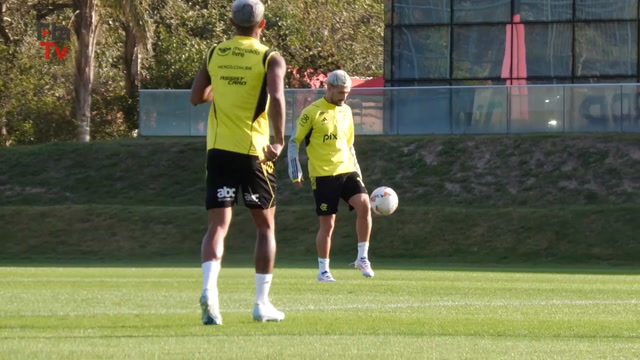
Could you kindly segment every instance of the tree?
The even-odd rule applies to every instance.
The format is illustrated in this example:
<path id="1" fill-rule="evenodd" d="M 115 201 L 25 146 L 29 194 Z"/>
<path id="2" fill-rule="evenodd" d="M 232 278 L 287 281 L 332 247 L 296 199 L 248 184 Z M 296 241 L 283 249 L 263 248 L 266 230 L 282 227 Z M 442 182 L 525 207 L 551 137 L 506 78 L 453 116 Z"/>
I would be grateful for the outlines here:
<path id="1" fill-rule="evenodd" d="M 150 0 L 109 0 L 104 4 L 113 14 L 124 33 L 123 56 L 123 61 L 125 73 L 125 89 L 128 96 L 132 98 L 136 96 L 139 87 L 140 59 L 142 53 L 150 50 L 153 37 L 152 22 L 149 14 L 150 10 Z"/>
<path id="2" fill-rule="evenodd" d="M 13 54 L 13 50 L 11 46 L 13 44 L 13 40 L 7 29 L 5 15 L 7 9 L 5 0 L 0 0 L 0 37 L 5 45 L 0 44 L 0 56 L 2 67 L 3 68 L 7 67 Z M 10 143 L 6 126 L 7 121 L 3 111 L 0 115 L 0 145 L 9 147 Z M 0 79 L 0 87 L 4 88 L 5 79 Z M 9 74 L 9 72 L 2 71 L 3 74 Z M 1 100 L 0 102 L 0 106 L 3 105 Z"/>
<path id="3" fill-rule="evenodd" d="M 206 52 L 212 46 L 233 36 L 234 30 L 229 21 L 230 0 L 0 0 L 0 128 L 0 146 L 72 140 L 108 139 L 127 136 L 136 128 L 138 88 L 189 88 Z M 288 0 L 263 2 L 267 5 L 267 29 L 263 34 L 264 43 L 283 54 L 292 68 L 324 72 L 340 67 L 357 76 L 374 76 L 382 73 L 383 9 L 381 0 L 355 0 L 346 3 L 336 0 L 318 0 L 317 4 Z M 35 30 L 35 22 L 52 23 L 72 29 L 75 34 L 70 41 L 55 45 L 71 47 L 68 58 L 45 60 Z M 311 9 L 317 16 L 313 18 L 307 17 Z M 319 8 L 332 10 L 318 12 Z"/>
<path id="4" fill-rule="evenodd" d="M 145 61 L 143 69 L 145 79 L 143 87 L 164 89 L 171 88 L 190 88 L 193 77 L 201 65 L 206 52 L 212 46 L 224 40 L 233 34 L 233 30 L 229 21 L 230 1 L 226 0 L 151 0 L 150 11 L 154 24 L 153 56 Z"/>
<path id="5" fill-rule="evenodd" d="M 4 43 L 6 45 L 10 45 L 13 41 L 13 40 L 7 29 L 5 22 L 5 14 L 7 9 L 5 0 L 0 0 L 0 37 Z"/>
<path id="6" fill-rule="evenodd" d="M 4 27 L 5 37 L 11 39 L 8 44 L 0 39 L 0 114 L 0 146 L 36 143 L 73 139 L 75 127 L 69 110 L 72 104 L 71 94 L 72 72 L 70 61 L 44 60 L 42 49 L 37 44 L 34 22 L 49 17 L 54 18 L 46 21 L 62 22 L 71 18 L 71 10 L 60 11 L 56 14 L 49 9 L 54 8 L 42 0 L 3 0 L 1 5 L 2 9 L 2 23 Z M 70 8 L 70 4 L 65 5 Z"/>
<path id="7" fill-rule="evenodd" d="M 383 71 L 383 23 L 384 6 L 381 0 L 356 0 L 349 2 L 334 0 L 319 0 L 312 2 L 288 0 L 265 2 L 267 26 L 263 34 L 264 43 L 283 54 L 291 70 L 288 74 L 288 85 L 292 87 L 298 86 L 291 75 L 294 69 L 311 70 L 309 75 L 328 72 L 340 67 L 356 76 L 380 76 Z M 145 88 L 189 88 L 192 77 L 197 70 L 207 49 L 233 35 L 234 31 L 229 21 L 230 0 L 151 0 L 151 9 L 156 25 L 153 56 L 145 65 Z M 331 11 L 318 11 L 318 9 L 331 9 Z"/>
<path id="8" fill-rule="evenodd" d="M 10 52 L 12 51 L 8 44 L 0 44 L 0 73 L 5 74 L 11 74 L 8 70 L 11 59 L 10 58 L 14 55 Z M 6 115 L 4 110 L 0 110 L 0 146 L 8 146 L 12 143 L 8 136 Z M 6 109 L 8 100 L 4 98 L 6 97 L 5 91 L 0 90 L 0 106 L 2 109 Z M 0 89 L 6 89 L 9 83 L 7 75 L 0 77 Z"/>
<path id="9" fill-rule="evenodd" d="M 270 4 L 267 13 L 267 27 L 265 33 L 265 42 L 282 52 L 289 66 L 293 69 L 313 70 L 317 72 L 324 73 L 340 68 L 355 76 L 380 76 L 383 71 L 383 57 L 384 5 L 382 1 L 356 0 L 347 2 L 339 0 L 319 0 L 311 2 L 305 1 L 283 0 Z M 318 9 L 331 9 L 331 11 L 318 11 Z M 313 13 L 312 17 L 307 15 Z"/>
<path id="10" fill-rule="evenodd" d="M 96 42 L 99 30 L 99 13 L 98 0 L 74 0 L 74 10 L 76 15 L 74 23 L 74 28 L 77 39 L 77 41 L 74 88 L 75 96 L 75 102 L 76 118 L 78 125 L 78 131 L 77 138 L 79 142 L 90 142 L 91 108 L 91 90 L 93 81 L 94 69 L 94 58 Z"/>

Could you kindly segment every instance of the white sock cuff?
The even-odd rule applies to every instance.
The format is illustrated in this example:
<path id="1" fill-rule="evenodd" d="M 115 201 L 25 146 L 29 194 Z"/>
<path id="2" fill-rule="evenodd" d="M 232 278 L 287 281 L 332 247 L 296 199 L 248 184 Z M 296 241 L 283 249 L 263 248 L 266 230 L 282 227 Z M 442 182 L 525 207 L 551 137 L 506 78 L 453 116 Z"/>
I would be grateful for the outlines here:
<path id="1" fill-rule="evenodd" d="M 320 258 L 319 256 L 318 261 L 318 265 L 319 273 L 321 273 L 325 271 L 329 271 L 329 262 L 330 262 L 329 258 Z"/>
<path id="2" fill-rule="evenodd" d="M 269 282 L 271 282 L 273 277 L 273 274 L 261 274 L 257 273 L 256 272 L 255 277 L 256 282 L 264 283 Z"/>
<path id="3" fill-rule="evenodd" d="M 221 267 L 220 261 L 208 261 L 202 263 L 203 285 L 203 291 L 213 291 L 217 292 L 217 281 L 218 277 Z"/>
<path id="4" fill-rule="evenodd" d="M 357 249 L 358 247 L 358 258 L 363 257 L 368 257 L 368 253 L 369 243 L 368 241 L 366 242 L 358 242 Z"/>
<path id="5" fill-rule="evenodd" d="M 273 274 L 263 274 L 255 273 L 255 284 L 256 292 L 255 303 L 265 305 L 269 304 L 269 292 L 272 280 Z"/>
<path id="6" fill-rule="evenodd" d="M 208 273 L 212 272 L 219 271 L 221 267 L 221 265 L 220 261 L 207 261 L 202 263 L 202 269 L 203 273 L 207 272 Z"/>

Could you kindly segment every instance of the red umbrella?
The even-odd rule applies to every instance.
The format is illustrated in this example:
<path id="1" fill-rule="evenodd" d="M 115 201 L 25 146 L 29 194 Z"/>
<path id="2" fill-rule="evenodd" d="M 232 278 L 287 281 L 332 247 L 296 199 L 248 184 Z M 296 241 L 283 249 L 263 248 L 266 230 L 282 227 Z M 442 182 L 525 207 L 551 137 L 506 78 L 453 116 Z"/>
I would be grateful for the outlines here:
<path id="1" fill-rule="evenodd" d="M 524 24 L 520 23 L 520 14 L 516 11 L 512 19 L 512 24 L 506 24 L 506 33 L 505 54 L 503 64 L 501 77 L 506 80 L 506 85 L 517 85 L 509 88 L 511 103 L 511 118 L 528 120 L 528 93 L 526 85 L 527 72 L 526 55 L 525 30 Z M 516 1 L 516 10 L 518 5 Z"/>

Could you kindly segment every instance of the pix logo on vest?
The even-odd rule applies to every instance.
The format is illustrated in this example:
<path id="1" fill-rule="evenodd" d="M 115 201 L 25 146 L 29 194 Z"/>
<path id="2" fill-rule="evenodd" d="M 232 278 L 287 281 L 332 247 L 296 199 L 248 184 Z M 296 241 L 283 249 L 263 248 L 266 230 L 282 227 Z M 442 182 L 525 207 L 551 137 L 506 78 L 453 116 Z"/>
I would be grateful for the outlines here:
<path id="1" fill-rule="evenodd" d="M 44 47 L 44 59 L 49 60 L 51 59 L 51 49 L 53 48 L 59 60 L 61 60 L 65 58 L 69 48 L 68 46 L 64 46 L 61 48 L 56 45 L 56 41 L 63 41 L 70 42 L 70 32 L 69 28 L 52 23 L 39 23 L 37 25 L 37 39 L 40 41 L 38 45 Z M 52 40 L 50 41 L 43 41 L 45 40 Z"/>
<path id="2" fill-rule="evenodd" d="M 327 134 L 326 133 L 323 137 L 323 143 L 327 141 L 336 140 L 338 139 L 337 134 L 331 133 Z"/>
<path id="3" fill-rule="evenodd" d="M 234 188 L 229 188 L 225 186 L 217 190 L 217 197 L 219 201 L 231 201 L 235 199 L 235 195 L 236 189 Z"/>

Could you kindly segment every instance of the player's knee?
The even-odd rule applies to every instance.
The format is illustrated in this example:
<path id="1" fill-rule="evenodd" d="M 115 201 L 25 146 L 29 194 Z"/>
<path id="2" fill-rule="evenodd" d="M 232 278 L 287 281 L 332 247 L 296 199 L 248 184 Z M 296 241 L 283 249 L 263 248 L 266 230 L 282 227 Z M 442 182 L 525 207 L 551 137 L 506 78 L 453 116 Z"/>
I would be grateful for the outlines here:
<path id="1" fill-rule="evenodd" d="M 269 221 L 269 219 L 254 219 L 254 223 L 256 230 L 259 234 L 267 234 L 274 233 L 275 226 L 273 221 Z"/>
<path id="2" fill-rule="evenodd" d="M 205 238 L 213 239 L 216 238 L 224 238 L 226 235 L 228 231 L 228 224 L 213 223 L 209 223 L 207 233 L 205 234 Z"/>
<path id="3" fill-rule="evenodd" d="M 350 200 L 349 202 L 352 207 L 358 212 L 362 212 L 369 211 L 370 205 L 368 196 L 365 194 L 357 194 L 359 195 L 354 195 Z"/>
<path id="4" fill-rule="evenodd" d="M 335 227 L 335 222 L 328 222 L 324 223 L 321 223 L 320 228 L 320 230 L 324 233 L 332 233 Z"/>
<path id="5" fill-rule="evenodd" d="M 256 224 L 256 230 L 259 235 L 262 235 L 267 236 L 275 233 L 273 224 L 271 224 L 265 223 L 267 224 L 259 224 L 261 225 Z"/>
<path id="6" fill-rule="evenodd" d="M 324 216 L 319 216 L 319 223 L 320 231 L 324 233 L 328 233 L 330 234 L 333 230 L 335 226 L 335 215 L 328 215 Z"/>
<path id="7" fill-rule="evenodd" d="M 270 219 L 266 217 L 256 217 L 255 219 L 254 217 L 254 222 L 256 229 L 259 233 L 269 233 L 274 231 L 274 223 L 273 219 Z"/>
<path id="8" fill-rule="evenodd" d="M 325 239 L 329 239 L 332 237 L 333 231 L 333 227 L 320 227 L 318 234 L 319 238 Z"/>

